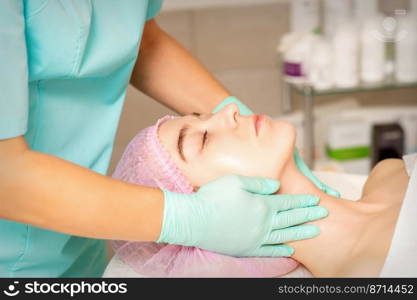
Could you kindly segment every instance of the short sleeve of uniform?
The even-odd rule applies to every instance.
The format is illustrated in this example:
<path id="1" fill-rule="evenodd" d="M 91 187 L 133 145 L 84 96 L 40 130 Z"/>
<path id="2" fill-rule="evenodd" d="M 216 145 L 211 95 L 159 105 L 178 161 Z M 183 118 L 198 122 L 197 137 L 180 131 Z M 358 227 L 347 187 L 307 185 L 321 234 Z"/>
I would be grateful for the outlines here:
<path id="1" fill-rule="evenodd" d="M 25 134 L 27 130 L 28 114 L 28 77 L 26 48 L 25 31 L 25 22 L 23 12 L 23 4 L 21 0 L 1 0 L 0 3 L 0 139 L 7 139 Z"/>
<path id="2" fill-rule="evenodd" d="M 151 19 L 156 16 L 156 15 L 160 10 L 161 9 L 163 0 L 149 0 L 148 3 L 148 7 L 147 11 L 146 20 L 147 21 Z"/>

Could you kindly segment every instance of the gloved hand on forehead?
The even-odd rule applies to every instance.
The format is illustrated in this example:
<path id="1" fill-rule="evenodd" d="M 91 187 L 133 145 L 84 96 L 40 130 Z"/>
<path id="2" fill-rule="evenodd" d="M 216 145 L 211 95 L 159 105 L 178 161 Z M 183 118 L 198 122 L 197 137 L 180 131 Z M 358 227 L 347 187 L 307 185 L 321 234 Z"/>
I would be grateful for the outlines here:
<path id="1" fill-rule="evenodd" d="M 299 150 L 295 149 L 294 154 L 294 159 L 297 166 L 300 172 L 305 176 L 312 182 L 313 182 L 315 186 L 327 194 L 336 197 L 340 197 L 340 193 L 328 186 L 323 183 L 316 177 L 303 160 L 300 156 L 298 151 Z M 229 96 L 220 103 L 212 112 L 215 113 L 222 109 L 225 106 L 231 103 L 235 103 L 239 108 L 241 115 L 249 115 L 254 113 L 245 105 L 241 102 L 234 96 Z"/>
<path id="2" fill-rule="evenodd" d="M 325 217 L 328 213 L 325 208 L 317 206 L 320 198 L 309 195 L 270 195 L 278 191 L 279 185 L 277 181 L 270 179 L 229 175 L 220 178 L 201 187 L 196 193 L 188 194 L 175 193 L 164 190 L 164 216 L 161 234 L 157 242 L 162 242 L 190 246 L 195 246 L 207 250 L 233 256 L 291 256 L 294 251 L 292 247 L 282 244 L 292 241 L 311 238 L 319 234 L 319 228 L 313 224 L 299 225 L 305 222 L 311 221 Z"/>

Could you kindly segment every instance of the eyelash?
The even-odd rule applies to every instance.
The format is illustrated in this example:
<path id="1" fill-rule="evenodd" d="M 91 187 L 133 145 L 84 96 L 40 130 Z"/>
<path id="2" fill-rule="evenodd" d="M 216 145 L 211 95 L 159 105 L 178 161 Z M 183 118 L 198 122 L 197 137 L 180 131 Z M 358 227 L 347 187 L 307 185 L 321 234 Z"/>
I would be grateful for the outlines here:
<path id="1" fill-rule="evenodd" d="M 202 142 L 202 148 L 204 148 L 204 146 L 207 140 L 207 134 L 208 134 L 207 130 L 206 130 L 203 135 Z"/>

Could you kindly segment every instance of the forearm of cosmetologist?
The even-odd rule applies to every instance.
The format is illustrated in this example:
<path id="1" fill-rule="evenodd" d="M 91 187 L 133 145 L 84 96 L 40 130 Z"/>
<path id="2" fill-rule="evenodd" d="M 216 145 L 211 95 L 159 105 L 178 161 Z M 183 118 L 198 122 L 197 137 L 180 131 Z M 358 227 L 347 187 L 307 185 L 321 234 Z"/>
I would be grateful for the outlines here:
<path id="1" fill-rule="evenodd" d="M 132 74 L 130 82 L 133 86 L 157 101 L 182 115 L 195 112 L 200 113 L 209 113 L 223 101 L 226 97 L 230 96 L 230 92 L 186 49 L 161 29 L 153 19 L 146 23 L 143 34 L 138 58 Z"/>
<path id="2" fill-rule="evenodd" d="M 160 190 L 122 182 L 53 156 L 30 150 L 22 136 L 0 141 L 0 197 L 1 201 L 0 218 L 6 219 L 69 234 L 94 238 L 151 241 L 155 240 L 160 236 L 163 214 L 163 194 Z"/>

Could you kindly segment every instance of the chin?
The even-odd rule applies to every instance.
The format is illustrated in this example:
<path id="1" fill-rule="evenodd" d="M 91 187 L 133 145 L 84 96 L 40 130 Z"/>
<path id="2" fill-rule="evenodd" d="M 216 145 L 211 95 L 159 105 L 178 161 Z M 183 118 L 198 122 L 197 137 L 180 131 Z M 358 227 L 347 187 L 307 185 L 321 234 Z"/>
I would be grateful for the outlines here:
<path id="1" fill-rule="evenodd" d="M 286 121 L 280 120 L 275 120 L 273 123 L 273 136 L 274 143 L 276 162 L 276 174 L 280 175 L 282 171 L 287 164 L 289 160 L 293 159 L 293 156 L 295 148 L 296 134 L 296 130 L 294 126 L 290 123 Z"/>
<path id="2" fill-rule="evenodd" d="M 274 120 L 273 125 L 274 135 L 279 139 L 280 143 L 288 148 L 292 148 L 292 150 L 294 150 L 296 138 L 296 130 L 293 124 L 287 121 L 281 120 Z"/>

